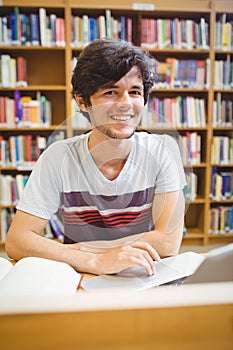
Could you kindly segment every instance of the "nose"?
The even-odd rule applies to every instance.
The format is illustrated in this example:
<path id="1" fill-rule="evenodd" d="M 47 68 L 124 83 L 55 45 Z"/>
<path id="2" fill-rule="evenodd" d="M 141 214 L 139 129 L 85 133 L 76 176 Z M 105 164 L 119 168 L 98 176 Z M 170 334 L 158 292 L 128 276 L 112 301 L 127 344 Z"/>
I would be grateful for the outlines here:
<path id="1" fill-rule="evenodd" d="M 126 111 L 131 108 L 132 104 L 130 97 L 128 93 L 129 92 L 124 92 L 126 93 L 122 94 L 120 98 L 118 98 L 117 106 L 120 110 L 125 111 Z"/>

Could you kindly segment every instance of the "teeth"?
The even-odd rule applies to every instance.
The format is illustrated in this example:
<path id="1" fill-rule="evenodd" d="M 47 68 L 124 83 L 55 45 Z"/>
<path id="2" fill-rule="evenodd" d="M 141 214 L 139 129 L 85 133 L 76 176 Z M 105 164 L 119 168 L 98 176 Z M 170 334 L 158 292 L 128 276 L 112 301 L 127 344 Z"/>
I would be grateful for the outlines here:
<path id="1" fill-rule="evenodd" d="M 112 116 L 112 119 L 116 120 L 125 121 L 129 120 L 131 117 L 129 116 Z"/>

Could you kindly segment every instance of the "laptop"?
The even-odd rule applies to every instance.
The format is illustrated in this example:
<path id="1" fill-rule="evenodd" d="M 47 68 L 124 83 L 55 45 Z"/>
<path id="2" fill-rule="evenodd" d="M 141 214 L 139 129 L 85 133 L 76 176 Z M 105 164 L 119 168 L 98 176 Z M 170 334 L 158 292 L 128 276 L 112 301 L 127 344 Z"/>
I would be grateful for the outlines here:
<path id="1" fill-rule="evenodd" d="M 124 270 L 119 273 L 110 275 L 102 275 L 91 278 L 85 279 L 82 282 L 82 286 L 86 291 L 101 289 L 125 288 L 137 290 L 143 290 L 164 285 L 177 285 L 193 283 L 229 281 L 233 281 L 233 244 L 230 244 L 223 247 L 215 249 L 209 252 L 206 258 L 202 255 L 192 252 L 188 252 L 164 259 L 158 262 L 154 262 L 156 270 L 156 274 L 151 276 L 147 276 L 143 268 L 135 266 Z"/>
<path id="2" fill-rule="evenodd" d="M 201 263 L 197 269 L 194 274 L 186 278 L 184 282 L 185 284 L 196 283 L 222 282 L 227 281 L 233 281 L 233 243 L 222 247 L 211 250 L 205 260 Z"/>

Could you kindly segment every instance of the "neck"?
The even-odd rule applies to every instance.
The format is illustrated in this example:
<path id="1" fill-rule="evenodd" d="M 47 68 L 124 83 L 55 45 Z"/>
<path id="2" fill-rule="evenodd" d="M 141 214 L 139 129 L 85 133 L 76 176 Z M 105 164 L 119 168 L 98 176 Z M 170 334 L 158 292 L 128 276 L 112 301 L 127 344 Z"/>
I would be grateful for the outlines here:
<path id="1" fill-rule="evenodd" d="M 98 160 L 103 163 L 125 159 L 127 158 L 131 148 L 131 139 L 114 139 L 102 134 L 97 129 L 93 129 L 89 137 L 88 143 L 88 147 L 91 154 L 95 161 Z"/>
<path id="2" fill-rule="evenodd" d="M 88 147 L 93 159 L 100 170 L 107 178 L 111 180 L 116 178 L 119 174 L 123 167 L 130 152 L 131 146 L 131 139 L 112 139 L 106 136 L 99 135 L 93 130 L 89 137 L 88 143 Z"/>

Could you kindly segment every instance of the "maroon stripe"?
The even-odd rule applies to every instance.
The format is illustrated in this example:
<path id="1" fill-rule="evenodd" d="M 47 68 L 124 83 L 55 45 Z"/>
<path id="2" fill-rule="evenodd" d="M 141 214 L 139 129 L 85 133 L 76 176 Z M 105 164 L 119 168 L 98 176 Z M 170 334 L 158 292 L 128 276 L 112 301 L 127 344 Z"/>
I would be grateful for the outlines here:
<path id="1" fill-rule="evenodd" d="M 139 207 L 148 204 L 152 203 L 154 195 L 154 187 L 143 190 L 131 193 L 127 193 L 120 195 L 112 195 L 108 196 L 104 195 L 92 195 L 88 192 L 75 192 L 63 193 L 61 196 L 61 203 L 65 208 L 76 207 L 82 207 L 87 206 L 91 207 L 96 206 L 99 210 L 120 209 L 130 207 Z"/>
<path id="2" fill-rule="evenodd" d="M 146 209 L 139 212 L 128 212 L 119 214 L 119 213 L 102 216 L 97 212 L 93 213 L 93 210 L 91 215 L 87 212 L 81 212 L 64 213 L 64 220 L 65 224 L 72 225 L 85 225 L 102 222 L 108 227 L 118 227 L 126 225 L 124 224 L 129 224 L 133 225 L 144 222 L 146 220 L 150 217 L 150 209 Z"/>

